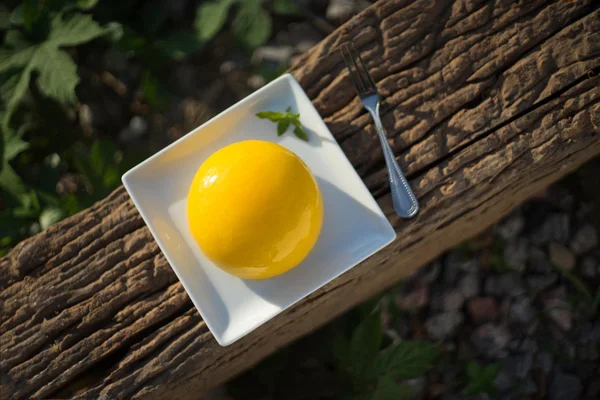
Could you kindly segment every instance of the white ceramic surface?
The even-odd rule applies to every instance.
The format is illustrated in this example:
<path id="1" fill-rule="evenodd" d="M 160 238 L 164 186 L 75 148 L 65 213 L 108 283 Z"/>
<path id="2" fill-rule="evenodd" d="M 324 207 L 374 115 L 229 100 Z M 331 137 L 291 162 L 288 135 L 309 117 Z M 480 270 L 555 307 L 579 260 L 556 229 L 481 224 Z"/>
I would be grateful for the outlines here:
<path id="1" fill-rule="evenodd" d="M 217 341 L 224 346 L 229 345 L 393 241 L 395 232 L 297 81 L 289 74 L 277 79 L 225 111 L 127 172 L 122 180 L 134 203 L 179 279 Z M 299 265 L 281 276 L 261 281 L 244 280 L 228 274 L 218 268 L 204 257 L 189 232 L 186 213 L 187 193 L 195 172 L 206 158 L 225 145 L 248 139 L 257 139 L 279 143 L 299 156 L 311 169 L 317 180 L 324 199 L 324 224 L 317 243 L 306 259 Z M 276 136 L 276 125 L 270 121 L 257 118 L 255 114 L 261 111 L 284 111 L 289 105 L 293 112 L 299 112 L 301 121 L 310 139 L 307 143 L 295 137 L 291 129 L 281 137 Z"/>

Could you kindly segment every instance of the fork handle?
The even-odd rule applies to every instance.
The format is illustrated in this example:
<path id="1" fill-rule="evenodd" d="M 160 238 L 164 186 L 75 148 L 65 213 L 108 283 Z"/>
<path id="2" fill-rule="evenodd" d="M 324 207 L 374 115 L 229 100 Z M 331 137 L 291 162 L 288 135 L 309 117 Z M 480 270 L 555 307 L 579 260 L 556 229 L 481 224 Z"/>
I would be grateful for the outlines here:
<path id="1" fill-rule="evenodd" d="M 403 218 L 410 218 L 416 215 L 419 209 L 419 204 L 409 184 L 396 160 L 394 153 L 388 142 L 386 133 L 381 121 L 378 108 L 374 110 L 367 108 L 373 118 L 383 151 L 388 173 L 394 208 L 396 213 Z"/>

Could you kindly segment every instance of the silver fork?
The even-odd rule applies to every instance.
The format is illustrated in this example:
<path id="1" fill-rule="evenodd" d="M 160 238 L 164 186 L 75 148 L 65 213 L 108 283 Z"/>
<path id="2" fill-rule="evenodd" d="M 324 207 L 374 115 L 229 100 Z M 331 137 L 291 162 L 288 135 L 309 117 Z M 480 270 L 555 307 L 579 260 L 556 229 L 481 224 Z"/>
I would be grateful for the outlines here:
<path id="1" fill-rule="evenodd" d="M 419 209 L 418 202 L 410 186 L 397 162 L 393 152 L 388 142 L 386 133 L 382 124 L 379 113 L 380 103 L 380 98 L 375 84 L 370 74 L 364 64 L 360 56 L 352 43 L 343 43 L 340 48 L 344 61 L 349 71 L 360 99 L 364 106 L 371 115 L 375 123 L 376 130 L 382 147 L 388 173 L 393 203 L 395 211 L 400 217 L 409 218 L 415 216 Z"/>

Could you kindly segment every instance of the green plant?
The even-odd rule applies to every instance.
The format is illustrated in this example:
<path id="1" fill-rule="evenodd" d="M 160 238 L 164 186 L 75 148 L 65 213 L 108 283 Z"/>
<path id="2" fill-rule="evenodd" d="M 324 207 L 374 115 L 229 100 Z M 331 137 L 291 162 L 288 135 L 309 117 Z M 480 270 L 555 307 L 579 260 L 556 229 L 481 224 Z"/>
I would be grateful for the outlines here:
<path id="1" fill-rule="evenodd" d="M 164 73 L 169 62 L 176 61 L 181 61 L 198 52 L 204 48 L 205 42 L 198 39 L 193 31 L 178 28 L 174 30 L 169 25 L 167 19 L 167 11 L 159 4 L 155 2 L 145 2 L 137 12 L 137 19 L 132 23 L 123 25 L 122 36 L 116 44 L 116 49 L 135 58 L 143 68 L 141 73 L 140 86 L 144 95 L 145 102 L 155 108 L 163 108 L 171 102 L 171 94 L 166 83 L 168 74 Z"/>
<path id="2" fill-rule="evenodd" d="M 391 344 L 381 350 L 383 337 L 379 312 L 371 314 L 356 327 L 349 340 L 344 336 L 337 336 L 334 341 L 333 352 L 337 367 L 344 379 L 349 385 L 351 398 L 386 399 L 402 399 L 409 398 L 411 394 L 411 388 L 401 381 L 419 377 L 432 367 L 438 352 L 438 345 L 429 343 L 413 341 L 404 341 L 397 344 Z"/>
<path id="3" fill-rule="evenodd" d="M 304 141 L 308 141 L 308 137 L 303 127 L 300 122 L 299 118 L 300 114 L 298 113 L 291 113 L 291 109 L 289 106 L 285 112 L 264 111 L 257 113 L 256 116 L 262 119 L 267 119 L 277 124 L 277 135 L 280 136 L 284 134 L 292 124 L 294 127 L 294 134 L 299 138 Z"/>
<path id="4" fill-rule="evenodd" d="M 494 382 L 501 368 L 499 364 L 493 363 L 483 366 L 475 361 L 471 361 L 466 366 L 465 370 L 467 381 L 463 394 L 467 396 L 471 396 L 484 393 L 494 396 L 497 390 Z"/>
<path id="5" fill-rule="evenodd" d="M 9 131 L 11 119 L 25 95 L 34 76 L 38 75 L 34 82 L 42 94 L 64 104 L 72 104 L 76 102 L 75 88 L 79 81 L 76 64 L 64 49 L 82 44 L 115 30 L 116 25 L 100 26 L 90 15 L 76 11 L 93 5 L 94 2 L 79 2 L 74 5 L 65 4 L 60 10 L 47 9 L 33 1 L 27 1 L 12 13 L 19 15 L 23 14 L 23 18 L 11 17 L 15 27 L 7 30 L 4 35 L 4 41 L 0 49 L 0 70 L 2 85 L 1 107 L 2 111 L 2 127 L 4 132 Z"/>
<path id="6" fill-rule="evenodd" d="M 265 43 L 271 35 L 272 27 L 272 19 L 267 9 L 263 8 L 262 1 L 256 0 L 217 0 L 201 4 L 196 11 L 195 28 L 198 39 L 203 42 L 211 40 L 226 24 L 230 9 L 237 4 L 237 9 L 231 25 L 231 32 L 239 42 L 249 49 L 253 49 Z M 291 0 L 274 0 L 271 8 L 274 13 L 285 15 L 293 15 L 299 11 Z"/>
<path id="7" fill-rule="evenodd" d="M 73 132 L 62 132 L 64 110 L 77 102 L 75 88 L 79 81 L 77 67 L 68 49 L 120 30 L 117 24 L 100 25 L 88 12 L 96 4 L 96 0 L 53 0 L 43 1 L 27 0 L 17 5 L 10 13 L 7 8 L 0 8 L 0 36 L 2 40 L 0 50 L 0 256 L 22 238 L 37 233 L 71 213 L 64 206 L 63 200 L 56 195 L 56 186 L 61 171 L 65 169 Z M 43 115 L 52 114 L 52 123 L 44 124 Z M 43 129 L 46 134 L 39 135 L 32 133 Z"/>

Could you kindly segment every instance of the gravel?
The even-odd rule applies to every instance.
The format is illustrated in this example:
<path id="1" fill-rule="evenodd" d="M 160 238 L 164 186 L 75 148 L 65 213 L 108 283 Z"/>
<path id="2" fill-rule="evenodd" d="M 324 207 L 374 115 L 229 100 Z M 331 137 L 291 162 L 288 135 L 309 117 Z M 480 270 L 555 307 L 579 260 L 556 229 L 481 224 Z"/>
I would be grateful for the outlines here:
<path id="1" fill-rule="evenodd" d="M 469 299 L 478 295 L 480 288 L 479 279 L 477 273 L 471 273 L 464 276 L 460 279 L 458 283 L 458 287 L 461 293 L 465 299 Z"/>
<path id="2" fill-rule="evenodd" d="M 399 294 L 395 297 L 395 302 L 397 306 L 401 311 L 410 312 L 420 310 L 428 304 L 429 300 L 429 287 L 425 286 L 419 286 L 421 287 L 416 287 L 411 290 L 407 292 L 403 292 Z"/>
<path id="3" fill-rule="evenodd" d="M 526 291 L 524 284 L 520 275 L 514 271 L 497 276 L 492 276 L 486 281 L 484 290 L 486 294 L 496 296 L 508 295 L 512 297 L 515 297 L 525 293 Z"/>
<path id="4" fill-rule="evenodd" d="M 453 336 L 464 321 L 463 313 L 458 312 L 449 312 L 435 315 L 427 319 L 424 325 L 427 332 L 430 337 L 435 340 L 439 340 L 444 338 Z"/>
<path id="5" fill-rule="evenodd" d="M 487 323 L 480 326 L 474 330 L 471 336 L 471 341 L 478 352 L 488 357 L 500 357 L 505 355 L 506 353 L 505 349 L 510 341 L 510 334 L 507 329 L 502 326 L 492 323 Z"/>
<path id="6" fill-rule="evenodd" d="M 497 302 L 493 297 L 480 297 L 469 300 L 467 307 L 468 311 L 471 320 L 476 324 L 480 324 L 492 321 L 496 319 L 498 315 L 499 309 Z"/>
<path id="7" fill-rule="evenodd" d="M 596 230 L 591 224 L 586 224 L 578 230 L 572 239 L 570 243 L 570 247 L 573 252 L 578 255 L 581 255 L 595 248 L 598 243 L 598 239 Z"/>
<path id="8" fill-rule="evenodd" d="M 442 301 L 443 302 L 442 307 L 444 311 L 457 311 L 461 309 L 465 301 L 463 294 L 457 289 L 452 289 L 444 293 Z"/>
<path id="9" fill-rule="evenodd" d="M 569 239 L 570 227 L 570 219 L 568 214 L 564 213 L 555 213 L 549 215 L 539 229 L 532 234 L 532 240 L 534 244 L 541 245 L 547 244 L 551 241 L 555 241 L 562 244 L 567 244 Z"/>
<path id="10" fill-rule="evenodd" d="M 525 225 L 525 220 L 522 215 L 520 211 L 518 211 L 512 214 L 501 223 L 497 227 L 496 231 L 500 237 L 506 241 L 510 241 L 517 237 L 522 232 Z"/>
<path id="11" fill-rule="evenodd" d="M 557 265 L 569 271 L 574 269 L 576 262 L 576 257 L 567 247 L 555 242 L 551 242 L 548 249 L 550 260 Z"/>
<path id="12" fill-rule="evenodd" d="M 581 380 L 578 376 L 567 373 L 559 372 L 554 374 L 550 382 L 548 394 L 549 400 L 577 400 L 583 391 L 583 385 Z"/>
<path id="13" fill-rule="evenodd" d="M 550 273 L 546 274 L 540 274 L 530 275 L 526 277 L 527 284 L 533 291 L 538 292 L 548 288 L 552 286 L 558 279 L 558 275 L 555 273 Z"/>
<path id="14" fill-rule="evenodd" d="M 527 264 L 529 244 L 529 240 L 523 237 L 510 241 L 504 250 L 504 256 L 506 263 L 509 268 L 518 272 L 523 272 Z"/>

